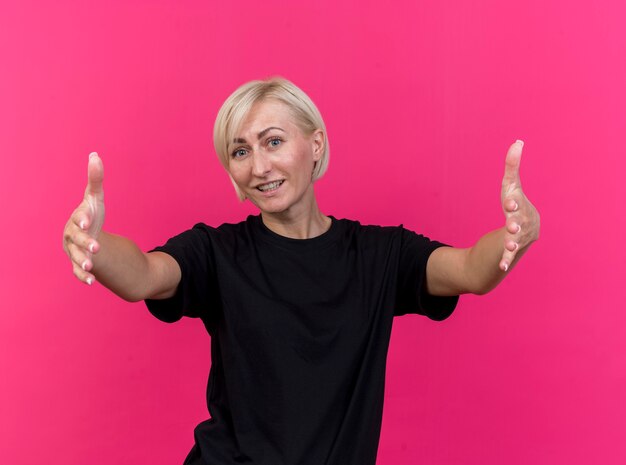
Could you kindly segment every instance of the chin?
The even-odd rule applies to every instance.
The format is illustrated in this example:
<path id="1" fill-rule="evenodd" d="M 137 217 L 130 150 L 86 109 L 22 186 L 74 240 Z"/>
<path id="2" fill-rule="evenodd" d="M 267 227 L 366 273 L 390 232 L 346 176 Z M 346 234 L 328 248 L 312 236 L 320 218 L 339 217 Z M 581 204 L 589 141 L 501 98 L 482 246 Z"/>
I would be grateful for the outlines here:
<path id="1" fill-rule="evenodd" d="M 285 212 L 289 210 L 289 207 L 281 206 L 261 206 L 257 205 L 257 206 L 262 213 L 271 214 L 280 214 Z"/>
<path id="2" fill-rule="evenodd" d="M 260 199 L 255 199 L 251 197 L 247 197 L 261 212 L 266 213 L 274 214 L 281 213 L 288 210 L 289 206 L 285 202 L 276 200 Z"/>

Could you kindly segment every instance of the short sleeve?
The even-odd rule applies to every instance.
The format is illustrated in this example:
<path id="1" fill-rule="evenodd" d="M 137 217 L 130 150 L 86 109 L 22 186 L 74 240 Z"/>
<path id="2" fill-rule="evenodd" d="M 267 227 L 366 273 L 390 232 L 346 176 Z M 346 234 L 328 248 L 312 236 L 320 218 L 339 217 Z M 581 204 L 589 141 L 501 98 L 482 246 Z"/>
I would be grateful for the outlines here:
<path id="1" fill-rule="evenodd" d="M 401 242 L 398 275 L 398 290 L 394 315 L 398 316 L 413 313 L 424 315 L 433 320 L 440 321 L 450 316 L 455 308 L 458 301 L 458 296 L 444 297 L 432 296 L 427 293 L 425 286 L 427 262 L 432 252 L 438 248 L 446 245 L 436 241 L 432 241 L 426 237 L 401 227 Z"/>
<path id="2" fill-rule="evenodd" d="M 181 272 L 181 280 L 174 296 L 167 299 L 146 299 L 145 302 L 149 310 L 156 318 L 169 323 L 179 321 L 183 316 L 192 317 L 201 317 L 206 320 L 208 319 L 207 310 L 210 306 L 210 301 L 217 293 L 212 249 L 209 233 L 211 228 L 203 224 L 199 224 L 190 229 L 168 240 L 165 245 L 157 247 L 149 252 L 163 252 L 173 257 L 179 265 Z"/>

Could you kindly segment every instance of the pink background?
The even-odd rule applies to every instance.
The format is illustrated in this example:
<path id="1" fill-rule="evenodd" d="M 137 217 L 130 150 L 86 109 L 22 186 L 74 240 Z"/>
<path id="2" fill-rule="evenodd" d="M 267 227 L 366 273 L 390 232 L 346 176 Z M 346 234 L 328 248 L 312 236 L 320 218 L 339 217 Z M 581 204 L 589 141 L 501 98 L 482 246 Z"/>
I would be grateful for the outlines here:
<path id="1" fill-rule="evenodd" d="M 213 225 L 242 219 L 254 209 L 238 201 L 212 150 L 211 134 L 216 111 L 229 93 L 246 80 L 277 74 L 290 78 L 310 94 L 326 118 L 331 146 L 331 169 L 316 187 L 323 212 L 375 224 L 400 224 L 457 246 L 469 246 L 483 233 L 503 224 L 498 195 L 506 149 L 517 137 L 526 140 L 521 174 L 526 193 L 542 213 L 542 237 L 501 286 L 485 297 L 464 296 L 453 318 L 439 324 L 413 315 L 396 319 L 389 356 L 385 410 L 378 464 L 626 464 L 626 314 L 620 301 L 626 255 L 624 247 L 626 61 L 625 8 L 620 0 L 595 2 L 549 1 L 287 1 L 266 0 L 230 2 L 123 1 L 113 2 L 3 2 L 0 11 L 0 195 L 2 222 L 0 357 L 0 462 L 4 464 L 180 464 L 192 445 L 194 425 L 207 418 L 205 390 L 209 366 L 209 338 L 197 319 L 166 325 L 151 317 L 143 305 L 123 302 L 98 285 L 90 288 L 75 281 L 60 242 L 65 220 L 83 196 L 88 152 L 98 150 L 106 166 L 107 229 L 133 238 L 146 249 L 201 220 Z"/>

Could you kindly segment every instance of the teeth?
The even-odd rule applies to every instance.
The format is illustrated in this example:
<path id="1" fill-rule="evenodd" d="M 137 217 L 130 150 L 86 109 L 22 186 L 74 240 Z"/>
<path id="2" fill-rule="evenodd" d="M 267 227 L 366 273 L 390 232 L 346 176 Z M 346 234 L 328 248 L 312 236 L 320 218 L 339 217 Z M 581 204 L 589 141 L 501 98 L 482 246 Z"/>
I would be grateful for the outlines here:
<path id="1" fill-rule="evenodd" d="M 257 188 L 263 192 L 276 189 L 277 188 L 281 185 L 283 181 L 275 181 L 270 183 L 259 186 Z"/>

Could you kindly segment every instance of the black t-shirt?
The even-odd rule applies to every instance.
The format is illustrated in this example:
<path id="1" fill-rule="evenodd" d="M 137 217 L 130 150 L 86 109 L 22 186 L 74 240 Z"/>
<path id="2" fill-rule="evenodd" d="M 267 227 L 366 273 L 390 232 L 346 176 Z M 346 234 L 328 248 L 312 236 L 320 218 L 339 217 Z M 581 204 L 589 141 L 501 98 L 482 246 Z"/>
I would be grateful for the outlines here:
<path id="1" fill-rule="evenodd" d="M 195 445 L 184 464 L 234 465 L 242 463 L 264 465 L 375 465 L 382 416 L 386 360 L 393 316 L 417 312 L 439 321 L 451 315 L 458 298 L 432 298 L 423 289 L 427 259 L 433 250 L 443 245 L 400 227 L 362 226 L 357 222 L 332 218 L 331 228 L 321 236 L 303 240 L 291 239 L 275 234 L 264 225 L 260 216 L 250 216 L 246 221 L 214 228 L 201 224 L 169 240 L 165 246 L 154 249 L 170 254 L 179 264 L 183 275 L 176 295 L 168 300 L 146 300 L 149 310 L 160 320 L 173 323 L 183 316 L 200 317 L 211 336 L 211 367 L 206 398 L 211 417 L 195 429 Z"/>

